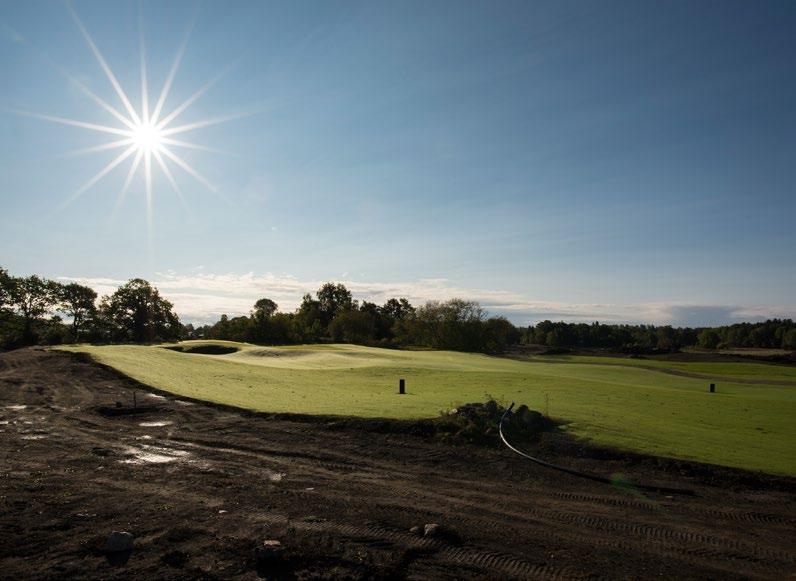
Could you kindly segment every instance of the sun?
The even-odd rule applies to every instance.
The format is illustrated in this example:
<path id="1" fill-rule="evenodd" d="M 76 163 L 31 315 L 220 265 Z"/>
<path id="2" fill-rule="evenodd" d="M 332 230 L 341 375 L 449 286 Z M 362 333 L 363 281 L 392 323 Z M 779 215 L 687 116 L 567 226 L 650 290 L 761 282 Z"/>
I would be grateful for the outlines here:
<path id="1" fill-rule="evenodd" d="M 147 219 L 151 239 L 153 218 L 153 169 L 158 168 L 184 207 L 189 210 L 181 190 L 170 168 L 176 166 L 228 203 L 228 199 L 212 184 L 176 152 L 176 147 L 211 152 L 218 150 L 177 138 L 180 134 L 255 114 L 253 111 L 222 116 L 181 124 L 173 122 L 223 77 L 230 67 L 206 83 L 187 99 L 167 113 L 166 108 L 167 99 L 187 45 L 193 23 L 189 26 L 157 99 L 150 104 L 143 27 L 140 31 L 141 97 L 139 108 L 134 105 L 72 6 L 67 1 L 67 6 L 86 42 L 117 96 L 122 107 L 112 105 L 96 94 L 77 78 L 56 66 L 61 73 L 106 113 L 111 115 L 117 123 L 110 125 L 24 111 L 15 111 L 19 114 L 114 136 L 114 141 L 70 152 L 74 155 L 103 152 L 118 149 L 123 150 L 96 174 L 68 197 L 61 206 L 62 210 L 95 185 L 115 168 L 127 160 L 131 160 L 125 179 L 118 193 L 114 213 L 121 205 L 136 175 L 142 176 L 145 188 Z"/>
<path id="2" fill-rule="evenodd" d="M 131 132 L 132 144 L 136 146 L 137 151 L 147 154 L 151 154 L 154 152 L 160 152 L 163 145 L 163 141 L 164 137 L 158 127 L 148 122 L 140 122 Z"/>

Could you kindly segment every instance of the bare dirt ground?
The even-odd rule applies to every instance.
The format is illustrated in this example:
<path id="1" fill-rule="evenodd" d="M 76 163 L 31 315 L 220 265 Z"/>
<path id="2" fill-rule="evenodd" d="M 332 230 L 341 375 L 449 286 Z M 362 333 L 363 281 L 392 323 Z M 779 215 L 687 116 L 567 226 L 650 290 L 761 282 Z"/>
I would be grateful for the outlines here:
<path id="1" fill-rule="evenodd" d="M 605 475 L 622 470 L 631 480 L 692 488 L 695 496 L 632 492 L 534 466 L 503 448 L 444 445 L 407 433 L 386 433 L 355 425 L 331 427 L 328 422 L 268 418 L 148 393 L 130 381 L 67 354 L 27 349 L 0 355 L 0 578 L 283 578 L 491 578 L 785 578 L 796 574 L 796 488 L 792 479 L 770 478 L 653 459 L 622 460 L 621 455 L 589 453 L 581 446 L 541 445 L 529 448 L 555 462 Z M 105 418 L 96 407 L 130 400 L 136 388 L 139 402 L 160 405 L 158 412 Z M 136 537 L 133 551 L 118 563 L 100 550 L 112 530 L 130 531 Z M 279 559 L 258 563 L 254 550 L 269 539 L 280 540 L 284 548 Z M 410 532 L 410 527 L 438 522 L 443 533 L 425 537 Z"/>

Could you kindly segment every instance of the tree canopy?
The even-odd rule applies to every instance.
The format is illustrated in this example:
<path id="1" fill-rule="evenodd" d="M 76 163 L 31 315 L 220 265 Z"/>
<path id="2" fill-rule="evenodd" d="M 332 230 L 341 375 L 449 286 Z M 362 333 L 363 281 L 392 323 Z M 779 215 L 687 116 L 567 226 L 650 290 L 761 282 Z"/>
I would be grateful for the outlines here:
<path id="1" fill-rule="evenodd" d="M 97 298 L 97 293 L 92 288 L 75 283 L 60 285 L 56 291 L 56 296 L 60 306 L 59 309 L 72 318 L 72 331 L 75 339 L 79 338 L 82 327 L 87 318 L 93 316 L 96 312 L 95 302 Z"/>
<path id="2" fill-rule="evenodd" d="M 132 279 L 100 303 L 100 308 L 105 320 L 111 325 L 111 334 L 116 340 L 138 342 L 149 342 L 178 339 L 181 331 L 178 317 L 173 311 L 173 304 L 161 297 L 158 290 L 142 279 Z"/>
<path id="3" fill-rule="evenodd" d="M 673 351 L 686 347 L 717 348 L 763 348 L 796 349 L 796 325 L 791 319 L 779 319 L 709 328 L 678 328 L 670 326 L 554 322 L 547 320 L 525 327 L 516 327 L 503 316 L 489 316 L 478 302 L 455 298 L 445 301 L 429 301 L 415 308 L 405 297 L 389 298 L 381 305 L 365 300 L 355 301 L 350 290 L 340 283 L 326 282 L 313 294 L 305 293 L 298 308 L 291 312 L 281 312 L 277 303 L 268 297 L 257 299 L 248 315 L 223 316 L 213 325 L 182 326 L 171 304 L 148 282 L 140 278 L 132 279 L 98 302 L 96 291 L 76 282 L 62 283 L 37 276 L 16 277 L 0 266 L 0 350 L 38 343 L 48 344 L 86 340 L 94 342 L 146 342 L 169 341 L 185 338 L 213 338 L 264 344 L 306 343 L 332 341 L 398 348 L 410 346 L 489 353 L 498 353 L 515 344 L 541 345 L 552 348 L 591 348 L 630 352 Z"/>

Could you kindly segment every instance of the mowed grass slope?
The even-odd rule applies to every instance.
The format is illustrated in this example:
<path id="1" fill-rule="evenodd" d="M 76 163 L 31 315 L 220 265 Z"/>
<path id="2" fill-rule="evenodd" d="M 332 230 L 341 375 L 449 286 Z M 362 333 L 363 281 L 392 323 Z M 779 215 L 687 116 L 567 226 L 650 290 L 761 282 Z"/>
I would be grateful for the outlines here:
<path id="1" fill-rule="evenodd" d="M 676 363 L 675 368 L 715 377 L 719 392 L 708 394 L 708 380 L 662 373 L 663 365 L 618 365 L 625 360 L 603 362 L 575 357 L 518 361 L 475 354 L 427 351 L 399 351 L 347 345 L 320 345 L 271 348 L 237 343 L 213 342 L 238 347 L 240 351 L 227 355 L 207 355 L 183 353 L 156 346 L 71 346 L 69 350 L 90 353 L 96 360 L 150 386 L 184 396 L 262 411 L 392 418 L 429 418 L 462 403 L 484 400 L 489 397 L 526 404 L 567 422 L 566 428 L 575 435 L 602 444 L 635 451 L 796 476 L 796 386 L 734 383 L 733 378 L 751 378 L 766 381 L 765 368 L 770 368 L 772 382 L 789 376 L 790 369 L 757 363 L 701 364 Z M 407 379 L 407 395 L 397 396 L 398 378 Z M 203 342 L 184 342 L 181 346 L 198 346 Z"/>
<path id="2" fill-rule="evenodd" d="M 779 365 L 752 361 L 746 362 L 687 362 L 645 359 L 634 359 L 618 357 L 567 355 L 557 355 L 555 356 L 537 356 L 530 360 L 554 363 L 568 362 L 573 363 L 592 363 L 600 365 L 618 365 L 662 371 L 687 373 L 691 375 L 698 375 L 710 380 L 719 381 L 723 379 L 731 380 L 735 379 L 768 382 L 775 384 L 791 384 L 796 388 L 796 366 Z"/>

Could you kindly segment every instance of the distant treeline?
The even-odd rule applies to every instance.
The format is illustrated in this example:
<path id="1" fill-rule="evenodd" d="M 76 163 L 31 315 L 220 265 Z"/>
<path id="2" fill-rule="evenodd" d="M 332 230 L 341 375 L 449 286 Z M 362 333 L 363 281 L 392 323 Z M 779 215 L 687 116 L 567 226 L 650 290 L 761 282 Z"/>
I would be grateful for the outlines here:
<path id="1" fill-rule="evenodd" d="M 387 347 L 412 346 L 475 352 L 498 352 L 519 341 L 520 331 L 503 317 L 489 317 L 477 302 L 454 299 L 444 302 L 430 301 L 416 308 L 405 298 L 391 298 L 381 305 L 366 301 L 354 300 L 351 293 L 344 285 L 329 282 L 323 285 L 314 295 L 306 294 L 297 310 L 292 313 L 279 313 L 276 303 L 266 298 L 257 300 L 250 315 L 229 318 L 224 314 L 216 324 L 195 328 L 186 325 L 188 337 L 220 339 L 266 344 L 309 343 L 324 341 L 344 342 Z"/>
<path id="2" fill-rule="evenodd" d="M 521 343 L 544 345 L 551 347 L 578 348 L 597 348 L 621 351 L 674 351 L 687 347 L 698 347 L 706 349 L 745 348 L 763 348 L 796 349 L 796 323 L 789 319 L 775 319 L 757 323 L 742 323 L 712 328 L 677 328 L 670 326 L 636 325 L 607 325 L 596 322 L 589 324 L 544 321 L 521 330 Z"/>
<path id="3" fill-rule="evenodd" d="M 495 353 L 517 344 L 530 344 L 561 348 L 594 348 L 632 352 L 673 351 L 686 347 L 699 347 L 709 349 L 746 347 L 796 349 L 796 324 L 790 319 L 738 324 L 713 328 L 675 328 L 670 326 L 589 324 L 543 321 L 534 326 L 516 327 L 503 317 L 488 317 L 477 302 L 455 299 L 444 302 L 430 301 L 416 308 L 406 298 L 393 298 L 380 305 L 365 301 L 357 302 L 343 284 L 326 283 L 314 295 L 306 294 L 295 313 L 279 313 L 276 303 L 265 297 L 256 303 L 250 315 L 228 318 L 225 314 L 216 324 L 197 327 L 187 326 L 187 335 L 192 338 L 213 338 L 265 344 L 308 343 L 327 340 L 390 347 L 422 347 L 477 352 Z"/>
<path id="4" fill-rule="evenodd" d="M 529 327 L 516 327 L 503 317 L 489 317 L 477 302 L 453 299 L 444 302 L 432 301 L 416 307 L 405 298 L 391 298 L 382 305 L 353 299 L 351 292 L 341 283 L 323 284 L 314 295 L 306 294 L 295 312 L 280 312 L 276 303 L 267 297 L 257 300 L 248 315 L 229 317 L 223 314 L 215 324 L 196 327 L 181 324 L 170 303 L 147 281 L 135 278 L 99 300 L 94 289 L 75 283 L 64 284 L 36 276 L 14 277 L 0 267 L 0 350 L 35 344 L 53 344 L 83 341 L 98 343 L 125 342 L 149 343 L 182 339 L 219 339 L 264 344 L 311 343 L 329 341 L 388 347 L 419 347 L 473 352 L 498 353 L 513 345 L 529 344 L 560 348 L 596 348 L 620 351 L 672 351 L 686 347 L 700 347 L 708 349 L 744 347 L 796 349 L 796 325 L 790 319 L 738 324 L 714 328 L 674 328 L 670 326 L 585 324 L 544 321 Z"/>

